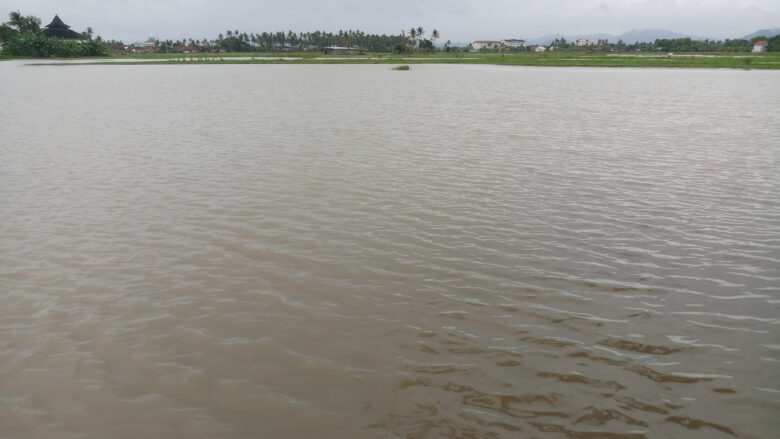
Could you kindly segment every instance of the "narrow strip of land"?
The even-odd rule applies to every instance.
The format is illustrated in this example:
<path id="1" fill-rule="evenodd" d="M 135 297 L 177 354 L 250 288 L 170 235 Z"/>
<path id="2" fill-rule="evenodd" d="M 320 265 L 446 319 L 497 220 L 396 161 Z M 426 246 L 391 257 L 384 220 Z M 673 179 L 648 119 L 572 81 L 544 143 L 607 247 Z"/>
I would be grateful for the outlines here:
<path id="1" fill-rule="evenodd" d="M 182 55 L 156 54 L 129 56 L 114 56 L 110 58 L 90 59 L 82 59 L 58 62 L 54 60 L 43 62 L 31 59 L 29 64 L 40 65 L 88 65 L 199 64 L 477 64 L 519 66 L 592 67 L 671 68 L 720 68 L 743 69 L 780 69 L 780 53 L 751 54 L 747 53 L 715 53 L 711 54 L 691 53 L 667 54 L 623 54 L 619 53 L 601 54 L 566 53 L 528 54 L 460 54 L 422 55 L 414 56 L 379 54 L 369 54 L 361 56 L 330 56 L 308 53 L 202 54 Z"/>

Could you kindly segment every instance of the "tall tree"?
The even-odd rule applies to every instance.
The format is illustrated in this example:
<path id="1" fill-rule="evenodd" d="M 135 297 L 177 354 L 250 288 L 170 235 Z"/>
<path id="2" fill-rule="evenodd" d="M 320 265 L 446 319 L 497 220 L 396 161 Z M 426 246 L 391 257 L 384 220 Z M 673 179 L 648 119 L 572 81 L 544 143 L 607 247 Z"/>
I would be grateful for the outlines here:
<path id="1" fill-rule="evenodd" d="M 9 24 L 17 28 L 17 30 L 21 32 L 24 25 L 24 17 L 19 10 L 13 11 L 8 14 L 9 18 Z"/>
<path id="2" fill-rule="evenodd" d="M 6 40 L 7 41 L 18 34 L 18 31 L 14 29 L 4 22 L 3 24 L 0 24 L 0 39 Z"/>
<path id="3" fill-rule="evenodd" d="M 436 39 L 440 38 L 440 34 L 438 30 L 437 29 L 433 29 L 431 36 L 432 43 L 434 47 L 434 51 L 435 49 L 435 43 Z"/>
<path id="4" fill-rule="evenodd" d="M 23 22 L 21 32 L 28 34 L 37 34 L 40 30 L 41 21 L 40 18 L 32 16 L 25 16 Z"/>

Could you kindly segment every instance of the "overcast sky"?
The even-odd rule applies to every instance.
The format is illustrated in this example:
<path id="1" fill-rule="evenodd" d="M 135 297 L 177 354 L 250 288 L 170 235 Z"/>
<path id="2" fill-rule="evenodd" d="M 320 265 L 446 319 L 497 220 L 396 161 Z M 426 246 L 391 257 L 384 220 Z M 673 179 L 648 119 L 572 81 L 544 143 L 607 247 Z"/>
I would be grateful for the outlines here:
<path id="1" fill-rule="evenodd" d="M 8 12 L 19 9 L 23 15 L 39 16 L 45 26 L 56 13 L 75 30 L 82 31 L 89 25 L 105 39 L 120 39 L 126 42 L 145 39 L 149 33 L 156 33 L 161 39 L 214 38 L 228 29 L 259 33 L 265 31 L 292 30 L 298 32 L 320 30 L 359 29 L 369 33 L 397 34 L 402 29 L 423 26 L 428 34 L 435 28 L 439 30 L 443 41 L 468 42 L 476 39 L 531 38 L 556 33 L 571 35 L 602 32 L 616 34 L 639 28 L 662 29 L 719 39 L 739 37 L 763 28 L 780 27 L 780 1 L 776 0 L 330 0 L 259 0 L 251 1 L 229 0 L 0 0 L 1 21 L 7 21 Z"/>

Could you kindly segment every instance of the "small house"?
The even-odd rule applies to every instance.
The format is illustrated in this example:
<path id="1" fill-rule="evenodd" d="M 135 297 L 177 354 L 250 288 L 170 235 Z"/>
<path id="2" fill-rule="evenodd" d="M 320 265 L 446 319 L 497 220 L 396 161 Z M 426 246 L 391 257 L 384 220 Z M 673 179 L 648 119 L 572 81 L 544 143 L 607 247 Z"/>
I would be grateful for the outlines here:
<path id="1" fill-rule="evenodd" d="M 324 54 L 329 55 L 361 55 L 362 52 L 359 48 L 351 47 L 331 46 L 324 48 Z"/>
<path id="2" fill-rule="evenodd" d="M 151 53 L 155 52 L 158 40 L 155 34 L 150 34 L 147 40 L 141 42 L 135 41 L 132 45 L 132 51 L 135 53 Z"/>
<path id="3" fill-rule="evenodd" d="M 596 45 L 596 42 L 586 39 L 579 39 L 575 41 L 574 40 L 573 45 L 576 46 L 581 47 L 585 47 L 589 46 Z"/>
<path id="4" fill-rule="evenodd" d="M 500 41 L 494 41 L 480 40 L 472 42 L 472 51 L 478 51 L 484 49 L 489 50 L 498 49 L 502 46 Z"/>
<path id="5" fill-rule="evenodd" d="M 767 52 L 768 50 L 768 42 L 765 40 L 761 41 L 757 41 L 754 45 L 752 51 L 752 52 L 756 53 L 760 53 Z"/>
<path id="6" fill-rule="evenodd" d="M 155 47 L 153 46 L 133 46 L 132 51 L 134 53 L 154 53 L 155 51 Z"/>
<path id="7" fill-rule="evenodd" d="M 511 48 L 522 48 L 526 47 L 526 44 L 524 40 L 518 39 L 506 39 L 501 41 L 501 44 L 506 47 Z"/>

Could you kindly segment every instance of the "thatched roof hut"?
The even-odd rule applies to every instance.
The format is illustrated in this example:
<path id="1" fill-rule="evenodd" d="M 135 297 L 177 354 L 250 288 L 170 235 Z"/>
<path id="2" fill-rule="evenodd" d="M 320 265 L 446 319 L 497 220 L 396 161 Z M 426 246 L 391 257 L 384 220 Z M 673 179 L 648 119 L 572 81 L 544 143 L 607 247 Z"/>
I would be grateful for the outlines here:
<path id="1" fill-rule="evenodd" d="M 87 39 L 84 34 L 71 30 L 69 25 L 67 25 L 56 15 L 49 25 L 48 23 L 42 33 L 48 37 L 54 37 L 63 39 L 80 40 Z"/>

